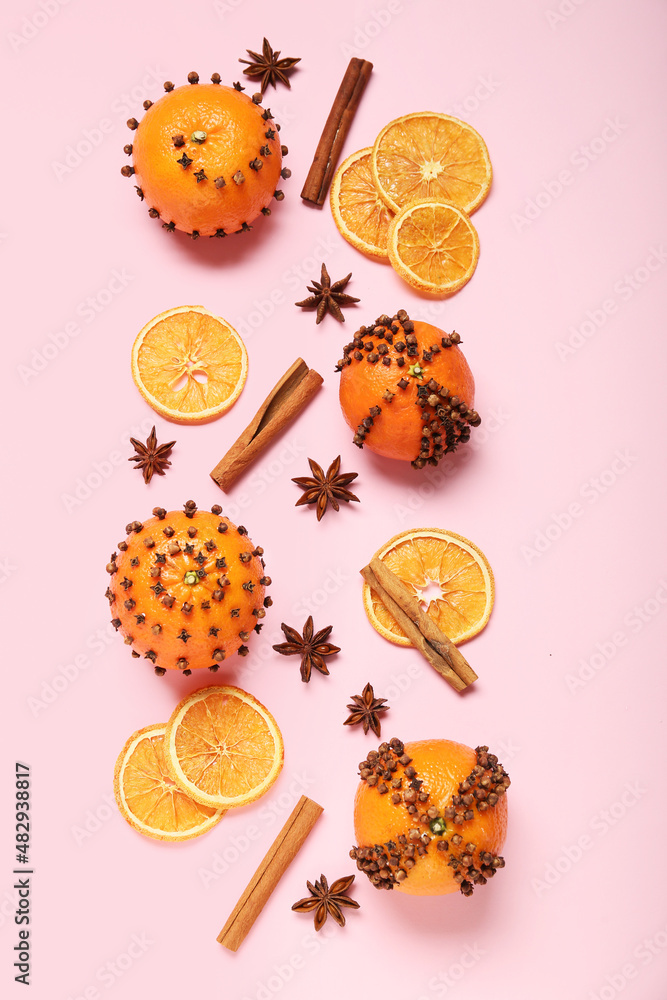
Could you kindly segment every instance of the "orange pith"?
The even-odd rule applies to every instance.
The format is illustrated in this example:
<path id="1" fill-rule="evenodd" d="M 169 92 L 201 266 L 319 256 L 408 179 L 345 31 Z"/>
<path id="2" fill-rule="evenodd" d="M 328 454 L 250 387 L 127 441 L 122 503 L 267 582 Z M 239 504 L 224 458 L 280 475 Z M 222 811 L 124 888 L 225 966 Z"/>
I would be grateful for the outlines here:
<path id="1" fill-rule="evenodd" d="M 491 770 L 481 768 L 477 761 L 487 759 L 468 746 L 444 739 L 433 739 L 404 744 L 402 752 L 410 758 L 410 765 L 397 763 L 397 754 L 386 751 L 397 764 L 387 780 L 380 774 L 371 786 L 365 777 L 357 789 L 354 807 L 354 824 L 357 849 L 374 849 L 376 845 L 386 845 L 383 852 L 389 859 L 366 873 L 379 888 L 383 880 L 402 892 L 417 895 L 441 895 L 461 890 L 466 895 L 473 884 L 482 885 L 491 877 L 490 871 L 503 866 L 502 859 L 492 862 L 490 856 L 497 859 L 505 839 L 507 824 L 507 802 L 505 790 L 510 781 L 493 756 L 488 754 Z M 467 780 L 477 765 L 489 783 L 484 790 L 478 781 L 462 794 L 459 785 Z M 474 792 L 480 790 L 495 803 L 481 812 Z M 461 794 L 474 796 L 472 803 L 453 805 L 454 797 Z M 409 813 L 404 795 L 411 796 L 415 790 L 415 812 Z M 468 853 L 473 865 L 466 865 L 467 859 L 455 866 L 450 865 L 451 858 L 459 859 Z M 370 858 L 358 858 L 357 865 L 362 871 Z M 460 821 L 445 817 L 447 809 L 458 815 Z M 434 832 L 434 822 L 445 826 L 442 833 Z M 405 865 L 410 844 L 416 849 Z M 406 767 L 414 769 L 415 777 L 406 776 Z M 370 761 L 368 773 L 374 781 L 372 768 L 375 761 Z M 465 875 L 465 884 L 456 878 L 457 873 Z M 399 778 L 402 786 L 395 788 L 391 784 Z M 428 808 L 438 815 L 436 819 L 428 816 Z M 424 802 L 418 798 L 420 794 L 429 796 Z M 413 839 L 410 834 L 414 829 L 419 835 Z M 471 818 L 461 819 L 470 810 Z M 402 868 L 404 875 L 395 876 Z M 389 874 L 382 878 L 382 869 Z M 420 855 L 419 846 L 426 849 Z M 475 870 L 474 881 L 469 877 Z M 497 777 L 501 784 L 493 784 Z"/>
<path id="2" fill-rule="evenodd" d="M 175 709 L 168 723 L 165 738 L 165 760 L 173 778 L 197 802 L 211 807 L 228 808 L 245 805 L 263 795 L 277 778 L 283 765 L 284 749 L 281 733 L 274 718 L 263 705 L 247 692 L 232 686 L 217 686 L 201 689 L 188 696 Z"/>
<path id="3" fill-rule="evenodd" d="M 391 361 L 387 367 L 382 358 L 370 364 L 364 344 L 371 342 L 376 347 L 388 343 L 373 335 L 378 326 L 366 328 L 357 335 L 363 343 L 360 350 L 345 353 L 352 361 L 343 365 L 340 383 L 340 402 L 347 424 L 356 431 L 369 414 L 370 408 L 380 406 L 381 414 L 372 418 L 372 425 L 362 443 L 376 453 L 389 458 L 415 462 L 421 452 L 424 424 L 418 402 L 418 387 L 427 386 L 431 380 L 449 390 L 449 399 L 456 397 L 456 406 L 471 409 L 474 404 L 474 378 L 463 354 L 456 344 L 442 348 L 443 331 L 424 322 L 416 321 L 412 325 L 418 351 L 412 358 L 396 349 L 396 343 L 406 341 L 401 325 L 394 316 L 394 325 L 400 328 L 384 357 Z M 467 440 L 468 432 L 463 429 L 465 421 L 457 420 L 456 440 L 451 448 L 443 432 L 442 455 L 449 446 L 451 451 L 461 439 Z M 416 361 L 423 370 L 423 378 L 409 376 L 409 367 Z M 427 412 L 439 423 L 435 409 L 430 406 Z M 434 344 L 438 351 L 430 354 L 430 360 L 424 360 L 424 350 L 428 356 Z M 434 455 L 436 445 L 432 442 L 427 457 Z M 401 388 L 398 384 L 402 378 L 408 381 L 407 388 Z M 383 399 L 385 392 L 393 393 L 390 402 Z M 447 406 L 451 403 L 444 397 L 438 403 Z M 399 368 L 399 359 L 403 359 L 403 366 Z"/>
<path id="4" fill-rule="evenodd" d="M 159 724 L 146 727 L 134 733 L 126 743 L 117 760 L 114 775 L 114 791 L 119 810 L 128 823 L 139 832 L 154 839 L 175 842 L 192 838 L 206 832 L 219 822 L 225 811 L 196 803 L 175 783 L 168 770 L 164 756 L 164 736 L 167 725 Z"/>
<path id="5" fill-rule="evenodd" d="M 189 84 L 170 91 L 153 104 L 145 113 L 134 133 L 132 154 L 136 181 L 145 202 L 168 225 L 173 223 L 176 229 L 203 236 L 221 235 L 236 232 L 253 221 L 270 204 L 279 183 L 282 160 L 281 144 L 272 119 L 245 94 L 219 84 Z M 176 162 L 184 156 L 192 162 L 184 164 Z"/>
<path id="6" fill-rule="evenodd" d="M 251 634 L 265 614 L 264 606 L 271 603 L 264 590 L 271 580 L 265 575 L 260 549 L 256 549 L 243 528 L 239 529 L 224 516 L 194 509 L 189 517 L 186 511 L 164 512 L 143 522 L 132 522 L 127 538 L 109 562 L 110 584 L 107 592 L 114 624 L 134 653 L 152 662 L 159 674 L 169 670 L 190 671 L 207 667 L 215 672 L 223 661 L 234 653 L 245 655 Z"/>
<path id="7" fill-rule="evenodd" d="M 166 418 L 181 423 L 201 423 L 217 418 L 234 404 L 245 384 L 248 362 L 246 349 L 240 337 L 227 321 L 214 315 L 202 306 L 180 306 L 163 312 L 148 322 L 138 334 L 132 348 L 131 363 L 133 379 L 142 395 L 152 408 Z"/>
<path id="8" fill-rule="evenodd" d="M 453 532 L 439 528 L 408 529 L 390 540 L 374 554 L 422 601 L 422 607 L 449 639 L 458 645 L 477 635 L 488 623 L 495 597 L 495 585 L 493 573 L 487 558 L 473 542 Z M 401 628 L 372 589 L 364 583 L 363 592 L 364 607 L 371 624 L 386 639 L 400 645 L 411 645 Z M 436 592 L 430 600 L 422 600 L 422 594 L 432 589 Z"/>

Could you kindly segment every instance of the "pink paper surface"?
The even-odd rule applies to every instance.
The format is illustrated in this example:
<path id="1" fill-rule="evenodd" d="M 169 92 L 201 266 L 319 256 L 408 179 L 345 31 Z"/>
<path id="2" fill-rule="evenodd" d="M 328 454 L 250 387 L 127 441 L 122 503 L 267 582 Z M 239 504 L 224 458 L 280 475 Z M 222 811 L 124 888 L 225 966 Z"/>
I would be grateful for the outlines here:
<path id="1" fill-rule="evenodd" d="M 557 998 L 657 1000 L 667 978 L 667 920 L 662 842 L 667 576 L 664 529 L 664 295 L 667 258 L 664 165 L 665 7 L 656 0 L 444 3 L 433 0 L 340 1 L 327 7 L 245 0 L 93 3 L 21 0 L 3 8 L 4 188 L 0 243 L 4 278 L 4 508 L 1 556 L 5 690 L 0 866 L 0 923 L 2 995 L 26 995 L 14 979 L 14 760 L 32 765 L 31 996 L 50 1000 L 214 997 L 247 1000 L 371 995 L 399 1000 Z M 382 737 L 443 737 L 492 747 L 512 776 L 505 870 L 470 899 L 379 893 L 359 874 L 353 890 L 362 908 L 316 935 L 309 916 L 289 912 L 310 879 L 351 874 L 352 810 L 358 763 L 378 741 L 343 726 L 348 698 L 369 680 L 390 703 Z M 344 156 L 370 143 L 387 120 L 414 110 L 441 109 L 470 121 L 488 142 L 495 173 L 491 195 L 474 218 L 481 240 L 480 266 L 469 285 L 449 301 L 427 300 L 341 239 L 328 212 L 303 205 L 298 196 L 333 96 L 352 54 L 373 60 L 374 72 L 345 144 Z M 291 85 L 266 97 L 290 150 L 286 200 L 248 236 L 212 241 L 165 235 L 121 175 L 127 119 L 193 69 L 230 83 L 242 76 L 238 60 L 265 35 L 285 55 L 302 56 Z M 264 547 L 274 603 L 248 657 L 213 675 L 155 677 L 147 661 L 135 660 L 108 623 L 105 564 L 129 521 L 194 498 L 203 508 L 217 502 Z M 229 815 L 210 834 L 184 845 L 162 845 L 138 836 L 118 814 L 111 790 L 115 757 L 133 730 L 168 718 L 179 697 L 210 682 L 234 682 L 256 694 L 275 713 L 286 740 L 285 770 L 264 800 Z M 356 449 L 339 411 L 335 364 L 357 324 L 398 308 L 461 334 L 483 421 L 466 453 L 422 473 Z M 489 626 L 464 651 L 481 679 L 465 697 L 458 697 L 417 653 L 385 643 L 365 620 L 358 571 L 382 542 L 406 528 L 439 525 L 475 540 L 494 566 L 498 596 Z M 247 387 L 230 413 L 205 427 L 176 426 L 155 415 L 133 387 L 128 360 L 135 334 L 155 313 L 184 303 L 202 303 L 241 331 L 250 356 Z M 276 379 L 299 354 L 325 377 L 325 389 L 225 498 L 207 476 Z M 217 945 L 215 936 L 301 793 L 320 801 L 326 811 L 236 955 Z M 331 675 L 301 684 L 297 661 L 273 654 L 281 620 L 300 628 L 310 612 L 343 651 L 330 661 Z M 361 500 L 317 522 L 313 509 L 294 508 L 309 455 L 326 466 L 339 452 Z M 362 300 L 341 325 L 294 308 L 325 259 L 334 280 L 353 271 L 348 291 Z M 177 439 L 169 472 L 146 487 L 130 462 L 129 436 L 145 437 L 155 422 L 159 440 Z"/>

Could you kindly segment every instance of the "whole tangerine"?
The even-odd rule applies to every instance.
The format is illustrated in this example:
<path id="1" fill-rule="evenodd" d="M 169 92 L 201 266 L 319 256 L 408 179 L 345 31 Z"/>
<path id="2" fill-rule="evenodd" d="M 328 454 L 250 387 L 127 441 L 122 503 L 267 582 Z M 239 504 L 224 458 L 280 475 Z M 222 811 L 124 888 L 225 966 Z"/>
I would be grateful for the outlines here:
<path id="1" fill-rule="evenodd" d="M 144 522 L 134 521 L 126 526 L 127 539 L 119 543 L 106 568 L 112 578 L 106 593 L 113 615 L 112 624 L 124 637 L 134 656 L 149 659 L 160 676 L 168 670 L 178 670 L 188 676 L 194 669 L 208 668 L 214 672 L 230 654 L 247 655 L 247 643 L 253 630 L 259 632 L 266 608 L 272 603 L 264 590 L 271 582 L 264 569 L 263 549 L 254 546 L 243 526 L 237 526 L 221 514 L 221 508 L 216 504 L 210 512 L 198 510 L 194 501 L 188 501 L 181 512 L 154 508 L 153 517 Z"/>
<path id="2" fill-rule="evenodd" d="M 280 126 L 274 123 L 269 109 L 265 109 L 238 89 L 220 84 L 219 74 L 214 74 L 210 84 L 200 84 L 197 73 L 190 73 L 188 85 L 175 88 L 170 81 L 165 84 L 166 94 L 155 102 L 145 101 L 146 111 L 140 122 L 131 117 L 127 124 L 135 133 L 133 142 L 125 146 L 125 152 L 133 157 L 133 166 L 123 166 L 121 173 L 136 180 L 137 194 L 148 203 L 150 217 L 162 219 L 166 231 L 181 230 L 193 236 L 224 236 L 230 233 L 246 231 L 260 213 L 269 215 L 271 199 L 282 200 L 283 194 L 277 187 L 280 179 L 290 176 L 290 171 L 282 167 L 282 158 L 287 148 L 281 145 L 278 135 Z"/>
<path id="3" fill-rule="evenodd" d="M 359 447 L 366 446 L 376 453 L 385 457 L 412 462 L 413 467 L 422 468 L 428 463 L 434 465 L 444 456 L 469 440 L 471 429 L 482 422 L 474 408 L 474 377 L 459 345 L 462 339 L 455 331 L 449 334 L 425 322 L 411 321 L 405 310 L 400 310 L 392 317 L 383 314 L 371 326 L 362 326 L 347 345 L 337 367 L 341 374 L 339 397 L 345 420 L 355 432 L 353 440 Z"/>
<path id="4" fill-rule="evenodd" d="M 460 890 L 463 895 L 470 896 L 476 886 L 484 885 L 506 863 L 499 854 L 505 839 L 507 824 L 507 789 L 510 784 L 509 776 L 485 745 L 473 749 L 463 744 L 443 739 L 433 739 L 403 744 L 399 739 L 393 739 L 370 753 L 360 766 L 361 783 L 355 796 L 354 823 L 357 844 L 349 854 L 378 889 L 395 889 L 412 895 L 442 895 Z"/>

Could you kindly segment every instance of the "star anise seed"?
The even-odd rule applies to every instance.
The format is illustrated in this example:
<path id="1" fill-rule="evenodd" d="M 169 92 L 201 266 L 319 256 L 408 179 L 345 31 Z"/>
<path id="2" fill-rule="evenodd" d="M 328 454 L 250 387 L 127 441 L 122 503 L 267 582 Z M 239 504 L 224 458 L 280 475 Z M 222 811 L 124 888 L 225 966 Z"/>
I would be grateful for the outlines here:
<path id="1" fill-rule="evenodd" d="M 358 475 L 357 473 L 339 474 L 341 458 L 339 455 L 331 464 L 325 474 L 320 465 L 309 457 L 308 461 L 313 476 L 293 478 L 292 481 L 300 487 L 304 492 L 300 499 L 296 502 L 295 506 L 317 503 L 317 520 L 321 520 L 329 504 L 337 511 L 340 509 L 339 500 L 346 502 L 354 501 L 359 502 L 359 498 L 346 488 Z"/>
<path id="2" fill-rule="evenodd" d="M 142 470 L 144 481 L 148 485 L 154 473 L 163 476 L 171 463 L 168 457 L 177 441 L 172 441 L 162 445 L 157 444 L 156 429 L 154 425 L 145 444 L 134 438 L 129 439 L 137 454 L 127 460 L 137 462 L 136 468 Z"/>
<path id="3" fill-rule="evenodd" d="M 386 712 L 389 708 L 384 698 L 376 698 L 371 684 L 367 683 L 363 690 L 361 696 L 357 695 L 351 696 L 352 703 L 347 705 L 350 714 L 343 725 L 355 725 L 362 724 L 364 733 L 367 734 L 370 728 L 376 736 L 380 738 L 381 726 L 379 717 L 380 713 Z"/>
<path id="4" fill-rule="evenodd" d="M 355 879 L 354 875 L 338 879 L 329 886 L 326 877 L 322 874 L 313 886 L 308 880 L 306 885 L 311 895 L 298 901 L 290 908 L 297 912 L 308 912 L 315 910 L 314 922 L 315 930 L 319 931 L 323 926 L 329 913 L 340 927 L 345 926 L 345 917 L 341 908 L 345 906 L 356 908 L 360 907 L 359 903 L 345 894 Z"/>
<path id="5" fill-rule="evenodd" d="M 270 83 L 275 89 L 278 81 L 290 88 L 291 84 L 287 77 L 287 73 L 299 62 L 300 58 L 280 58 L 280 50 L 274 51 L 265 37 L 261 54 L 250 50 L 246 50 L 252 60 L 238 59 L 248 67 L 242 72 L 250 78 L 262 77 L 260 86 L 262 95 Z"/>
<path id="6" fill-rule="evenodd" d="M 271 647 L 277 652 L 283 655 L 301 655 L 301 661 L 300 671 L 302 681 L 307 683 L 310 679 L 313 666 L 326 676 L 330 673 L 323 658 L 341 651 L 339 647 L 324 641 L 332 631 L 333 626 L 328 626 L 314 634 L 313 619 L 310 615 L 303 628 L 303 635 L 299 634 L 295 629 L 281 622 L 281 628 L 288 641 Z"/>
<path id="7" fill-rule="evenodd" d="M 324 262 L 321 268 L 321 277 L 320 282 L 313 280 L 311 285 L 306 286 L 312 295 L 294 305 L 304 308 L 317 308 L 316 325 L 320 323 L 328 311 L 333 316 L 340 322 L 346 321 L 340 306 L 346 306 L 361 301 L 343 292 L 351 277 L 351 272 L 344 278 L 332 283 Z"/>

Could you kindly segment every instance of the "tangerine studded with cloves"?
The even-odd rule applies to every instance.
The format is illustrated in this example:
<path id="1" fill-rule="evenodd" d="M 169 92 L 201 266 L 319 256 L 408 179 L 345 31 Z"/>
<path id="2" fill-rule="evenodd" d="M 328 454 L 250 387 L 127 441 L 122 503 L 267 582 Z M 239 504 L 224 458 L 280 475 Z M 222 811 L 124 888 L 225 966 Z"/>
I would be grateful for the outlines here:
<path id="1" fill-rule="evenodd" d="M 233 654 L 246 655 L 251 634 L 261 630 L 266 611 L 272 602 L 265 592 L 271 581 L 265 571 L 262 548 L 254 546 L 244 526 L 235 526 L 216 504 L 209 511 L 199 511 L 194 501 L 188 501 L 181 512 L 156 507 L 148 521 L 131 521 L 126 528 L 126 539 L 120 542 L 107 565 L 110 581 L 106 594 L 113 617 L 112 624 L 123 636 L 134 657 L 150 660 L 159 676 L 171 669 L 188 675 L 195 669 L 207 668 L 214 672 Z"/>
<path id="2" fill-rule="evenodd" d="M 397 889 L 413 895 L 440 895 L 459 891 L 465 896 L 471 895 L 475 887 L 484 885 L 506 864 L 500 853 L 506 836 L 508 774 L 486 745 L 474 749 L 452 741 L 439 739 L 405 743 L 395 738 L 368 754 L 359 766 L 361 781 L 355 800 L 354 821 L 357 843 L 349 854 L 377 889 Z"/>
<path id="3" fill-rule="evenodd" d="M 383 314 L 370 324 L 361 326 L 344 349 L 336 368 L 341 374 L 339 396 L 345 419 L 354 432 L 353 442 L 359 447 L 367 446 L 378 455 L 408 461 L 416 468 L 437 464 L 444 456 L 469 440 L 472 429 L 482 422 L 474 407 L 474 377 L 459 345 L 462 339 L 456 331 L 449 334 L 424 322 L 411 320 L 402 308 L 393 317 Z"/>
<path id="4" fill-rule="evenodd" d="M 121 173 L 134 181 L 137 194 L 148 207 L 149 217 L 160 220 L 167 233 L 179 230 L 187 233 L 194 239 L 203 236 L 222 238 L 231 233 L 248 232 L 259 214 L 270 215 L 272 200 L 283 200 L 280 182 L 291 174 L 281 163 L 288 150 L 279 140 L 280 126 L 274 121 L 270 110 L 245 94 L 240 84 L 229 87 L 221 83 L 219 74 L 214 73 L 210 83 L 201 83 L 197 73 L 191 71 L 186 85 L 176 88 L 170 80 L 164 84 L 165 94 L 155 102 L 145 101 L 142 119 L 130 118 L 127 124 L 134 134 L 132 143 L 123 148 L 133 163 L 122 166 Z"/>

